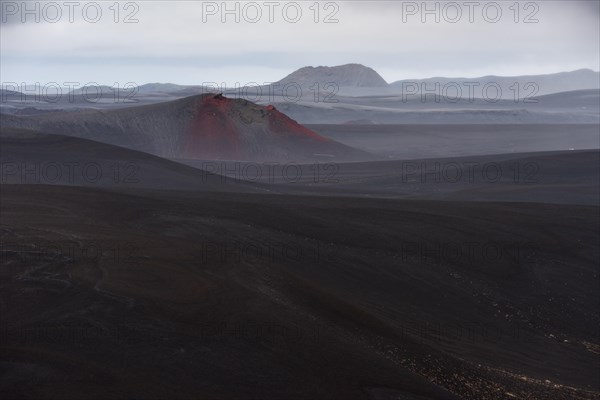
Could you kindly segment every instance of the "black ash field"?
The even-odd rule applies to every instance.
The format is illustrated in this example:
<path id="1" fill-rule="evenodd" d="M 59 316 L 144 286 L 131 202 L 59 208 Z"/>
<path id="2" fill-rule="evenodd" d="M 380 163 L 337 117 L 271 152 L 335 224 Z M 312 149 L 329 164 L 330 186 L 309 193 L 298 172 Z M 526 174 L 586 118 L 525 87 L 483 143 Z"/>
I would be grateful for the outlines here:
<path id="1" fill-rule="evenodd" d="M 0 135 L 1 186 L 0 269 L 1 362 L 0 393 L 1 398 L 79 399 L 83 398 L 200 399 L 599 399 L 599 324 L 600 156 L 597 125 L 586 116 L 577 123 L 496 124 L 331 124 L 326 120 L 306 127 L 285 116 L 285 107 L 274 108 L 210 93 L 165 102 L 102 110 L 55 110 L 49 113 L 3 114 Z M 185 148 L 196 140 L 214 153 L 188 153 Z M 227 139 L 210 129 L 224 123 Z"/>

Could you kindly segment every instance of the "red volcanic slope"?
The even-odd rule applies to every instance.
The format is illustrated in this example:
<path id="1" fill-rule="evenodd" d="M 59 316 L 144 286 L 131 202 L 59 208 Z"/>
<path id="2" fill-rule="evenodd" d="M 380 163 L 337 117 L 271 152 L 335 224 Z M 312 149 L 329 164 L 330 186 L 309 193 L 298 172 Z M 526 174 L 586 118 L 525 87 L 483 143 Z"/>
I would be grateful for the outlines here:
<path id="1" fill-rule="evenodd" d="M 270 105 L 264 108 L 269 111 L 268 116 L 269 127 L 275 134 L 288 135 L 309 138 L 321 142 L 328 142 L 330 140 L 303 126 L 279 111 L 274 106 Z"/>
<path id="2" fill-rule="evenodd" d="M 209 96 L 204 98 L 197 108 L 196 113 L 191 121 L 186 127 L 184 133 L 184 156 L 194 158 L 198 156 L 209 158 L 217 158 L 224 157 L 234 159 L 239 159 L 242 155 L 240 149 L 240 136 L 236 125 L 230 115 L 232 114 L 232 101 L 221 96 Z"/>
<path id="3" fill-rule="evenodd" d="M 306 151 L 307 146 L 316 149 L 323 144 L 333 144 L 336 143 L 304 127 L 271 106 L 263 107 L 244 100 L 226 98 L 220 94 L 198 98 L 192 118 L 184 128 L 183 156 L 187 158 L 203 159 L 233 159 L 242 160 L 255 159 L 258 155 L 267 158 L 274 152 L 284 148 L 288 151 L 295 148 Z"/>

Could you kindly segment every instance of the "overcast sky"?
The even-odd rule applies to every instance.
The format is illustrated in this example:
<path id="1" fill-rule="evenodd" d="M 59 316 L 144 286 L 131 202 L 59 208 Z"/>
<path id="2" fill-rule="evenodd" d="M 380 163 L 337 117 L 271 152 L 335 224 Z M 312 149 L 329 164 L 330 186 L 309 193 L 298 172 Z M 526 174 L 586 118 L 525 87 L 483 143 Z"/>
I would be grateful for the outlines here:
<path id="1" fill-rule="evenodd" d="M 21 3 L 2 0 L 1 49 L 1 82 L 72 82 L 108 84 L 125 83 L 170 82 L 184 84 L 200 84 L 204 82 L 261 83 L 275 81 L 303 66 L 332 65 L 359 63 L 372 67 L 388 81 L 436 76 L 473 77 L 488 75 L 515 75 L 548 73 L 586 68 L 599 69 L 600 10 L 598 1 L 551 1 L 521 2 L 514 8 L 514 1 L 480 2 L 429 2 L 427 8 L 439 11 L 424 15 L 421 2 L 385 1 L 321 1 L 315 6 L 315 1 L 274 1 L 270 6 L 264 1 L 226 3 L 233 13 L 224 15 L 223 2 L 179 1 L 148 1 L 120 2 L 118 16 L 111 7 L 115 1 L 81 2 L 71 9 L 62 2 L 27 2 L 32 14 L 25 14 Z"/>

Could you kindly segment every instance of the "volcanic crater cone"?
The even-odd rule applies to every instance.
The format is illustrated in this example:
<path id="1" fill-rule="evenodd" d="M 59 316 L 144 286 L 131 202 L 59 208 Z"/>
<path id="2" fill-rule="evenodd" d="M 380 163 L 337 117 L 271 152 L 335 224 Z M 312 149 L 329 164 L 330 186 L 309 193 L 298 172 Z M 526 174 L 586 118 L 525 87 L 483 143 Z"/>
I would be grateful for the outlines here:
<path id="1" fill-rule="evenodd" d="M 195 113 L 185 127 L 182 154 L 183 158 L 204 159 L 268 160 L 311 159 L 317 157 L 351 158 L 358 155 L 358 151 L 322 136 L 301 125 L 276 109 L 274 106 L 261 106 L 242 99 L 231 99 L 218 94 L 204 96 L 196 99 Z"/>
<path id="2" fill-rule="evenodd" d="M 212 93 L 193 96 L 162 103 L 111 110 L 86 110 L 52 113 L 47 115 L 25 116 L 3 116 L 1 126 L 36 130 L 41 132 L 74 136 L 99 141 L 146 152 L 163 157 L 179 159 L 261 161 L 293 161 L 297 162 L 328 161 L 352 161 L 373 158 L 369 154 L 324 137 L 301 125 L 271 106 L 262 106 L 243 99 L 234 99 Z"/>

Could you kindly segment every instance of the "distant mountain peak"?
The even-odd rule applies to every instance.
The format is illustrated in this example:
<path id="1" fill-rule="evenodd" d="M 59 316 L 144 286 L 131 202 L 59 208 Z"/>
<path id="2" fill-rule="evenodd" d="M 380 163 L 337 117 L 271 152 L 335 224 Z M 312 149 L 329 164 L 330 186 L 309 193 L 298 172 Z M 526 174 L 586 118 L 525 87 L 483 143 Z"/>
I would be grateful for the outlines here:
<path id="1" fill-rule="evenodd" d="M 341 87 L 388 87 L 387 82 L 374 70 L 361 64 L 353 63 L 337 66 L 319 66 L 315 67 L 311 66 L 302 67 L 284 78 L 277 83 L 281 84 L 296 83 L 302 85 L 312 85 L 316 83 L 324 84 L 327 83 L 334 83 Z"/>

